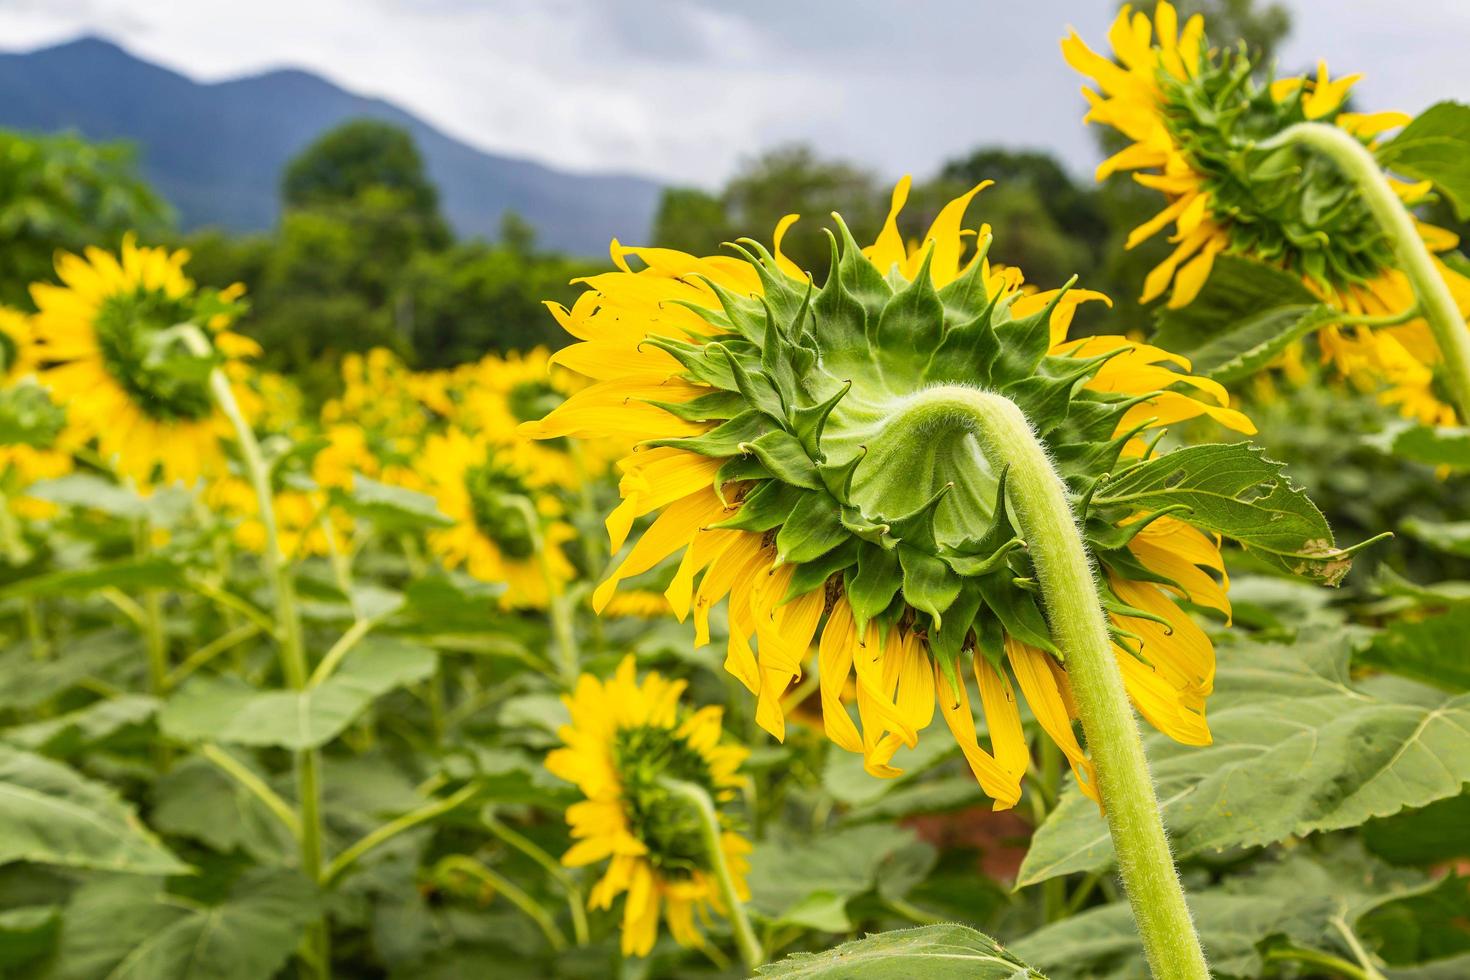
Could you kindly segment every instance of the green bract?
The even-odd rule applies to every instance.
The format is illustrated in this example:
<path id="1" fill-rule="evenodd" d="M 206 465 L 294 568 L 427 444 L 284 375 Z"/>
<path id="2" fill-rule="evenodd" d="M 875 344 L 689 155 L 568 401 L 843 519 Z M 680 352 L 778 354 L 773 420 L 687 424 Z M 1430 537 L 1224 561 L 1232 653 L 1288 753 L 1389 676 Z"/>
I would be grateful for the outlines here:
<path id="1" fill-rule="evenodd" d="M 711 282 L 720 310 L 689 306 L 723 332 L 706 344 L 656 336 L 646 341 L 677 358 L 687 379 L 714 390 L 690 402 L 663 406 L 686 420 L 716 423 L 703 435 L 650 442 L 724 460 L 715 488 L 740 509 L 720 527 L 765 534 L 774 545 L 777 564 L 796 565 L 786 598 L 840 584 L 860 631 L 869 620 L 920 629 L 948 674 L 973 630 L 981 650 L 998 662 L 1003 634 L 1056 655 L 1029 558 L 1006 498 L 1006 473 L 989 464 L 967 420 L 945 396 L 977 389 L 1000 394 L 1020 407 L 1063 477 L 1092 555 L 1108 573 L 1125 579 L 1186 587 L 1144 566 L 1129 550 L 1130 541 L 1153 521 L 1168 514 L 1244 542 L 1283 569 L 1336 583 L 1348 567 L 1320 513 L 1272 464 L 1244 445 L 1205 447 L 1151 459 L 1124 450 L 1157 419 L 1145 405 L 1187 378 L 1154 365 L 1168 356 L 1113 338 L 1053 345 L 1051 322 L 1067 290 L 1042 305 L 1008 284 L 978 256 L 959 277 L 937 289 L 931 277 L 932 248 L 912 281 L 871 264 L 841 224 L 842 248 L 833 238 L 832 274 L 822 289 L 792 278 L 760 244 L 744 239 L 737 248 L 759 274 L 761 295 L 739 296 Z M 1163 622 L 1159 615 L 1122 602 L 1103 578 L 1101 601 L 1113 614 Z M 1116 640 L 1137 650 L 1133 635 L 1114 624 Z M 1110 362 L 1117 362 L 1106 383 L 1088 386 Z"/>

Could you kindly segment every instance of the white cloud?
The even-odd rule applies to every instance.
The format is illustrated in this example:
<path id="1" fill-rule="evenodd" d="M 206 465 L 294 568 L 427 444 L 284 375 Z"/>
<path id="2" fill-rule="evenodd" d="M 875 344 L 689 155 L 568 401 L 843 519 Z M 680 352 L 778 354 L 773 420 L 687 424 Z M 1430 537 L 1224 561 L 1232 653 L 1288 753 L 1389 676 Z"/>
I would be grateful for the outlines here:
<path id="1" fill-rule="evenodd" d="M 985 142 L 1049 148 L 1083 171 L 1095 156 L 1090 138 L 1080 125 L 1079 81 L 1060 59 L 1056 43 L 1070 19 L 1088 37 L 1101 38 L 1113 5 L 1041 0 L 1020 4 L 974 0 L 740 0 L 308 0 L 13 0 L 0 6 L 0 35 L 11 48 L 33 47 L 89 31 L 110 35 L 144 57 L 208 80 L 287 65 L 311 69 L 352 90 L 391 99 L 473 144 L 578 170 L 643 172 L 674 181 L 714 185 L 743 157 L 782 140 L 807 139 L 830 153 L 859 160 L 886 174 L 932 171 L 943 159 Z M 1381 0 L 1313 0 L 1296 4 L 1298 29 L 1284 60 L 1297 66 L 1324 52 L 1336 70 L 1364 70 L 1364 103 L 1419 108 L 1438 97 L 1468 94 L 1462 42 L 1470 33 L 1470 5 L 1451 0 L 1391 5 Z"/>

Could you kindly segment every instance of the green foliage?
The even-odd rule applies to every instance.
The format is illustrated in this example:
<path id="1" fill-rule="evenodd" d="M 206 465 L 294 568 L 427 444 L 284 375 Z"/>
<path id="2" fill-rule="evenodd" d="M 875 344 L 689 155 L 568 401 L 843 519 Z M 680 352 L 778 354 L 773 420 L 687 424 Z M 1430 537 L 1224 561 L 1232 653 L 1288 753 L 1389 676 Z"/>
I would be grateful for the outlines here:
<path id="1" fill-rule="evenodd" d="M 1411 178 L 1431 181 L 1453 206 L 1457 218 L 1462 221 L 1470 218 L 1470 106 L 1451 101 L 1436 103 L 1423 111 L 1378 151 L 1379 159 L 1388 167 Z"/>
<path id="2" fill-rule="evenodd" d="M 124 144 L 93 144 L 69 134 L 41 135 L 0 131 L 0 252 L 6 257 L 0 277 L 0 304 L 29 308 L 29 283 L 50 279 L 57 249 L 78 252 L 90 245 L 116 248 L 126 233 L 133 232 L 152 237 L 167 230 L 173 217 L 165 204 L 138 176 L 134 151 Z"/>
<path id="3" fill-rule="evenodd" d="M 337 738 L 369 705 L 394 688 L 420 681 L 432 673 L 436 662 L 433 651 L 401 640 L 369 638 L 348 654 L 340 668 L 327 679 L 302 691 L 259 691 L 229 678 L 198 678 L 185 685 L 170 701 L 160 717 L 160 726 L 167 735 L 185 741 L 196 740 L 260 746 L 275 746 L 297 750 L 317 748 Z"/>
<path id="4" fill-rule="evenodd" d="M 423 161 L 409 133 L 396 126 L 367 118 L 345 123 L 324 134 L 288 164 L 281 181 L 281 197 L 286 210 L 315 209 L 358 205 L 364 197 L 388 192 L 396 201 L 405 221 L 417 221 L 430 238 L 448 236 L 438 209 L 438 192 L 425 174 Z"/>
<path id="5" fill-rule="evenodd" d="M 1262 370 L 1293 344 L 1333 318 L 1334 313 L 1303 285 L 1299 277 L 1257 261 L 1229 255 L 1217 258 L 1209 280 L 1194 301 L 1178 310 L 1162 309 L 1157 314 L 1157 330 L 1151 341 L 1171 351 L 1190 358 L 1194 371 L 1229 384 Z"/>
<path id="6" fill-rule="evenodd" d="M 1158 735 L 1148 740 L 1148 750 L 1176 854 L 1185 857 L 1233 847 L 1258 847 L 1297 836 L 1359 826 L 1368 820 L 1457 795 L 1470 779 L 1470 756 L 1464 752 L 1466 727 L 1470 725 L 1470 697 L 1450 695 L 1405 682 L 1380 678 L 1354 686 L 1347 675 L 1350 653 L 1364 643 L 1361 634 L 1326 629 L 1291 646 L 1231 643 L 1218 648 L 1220 666 L 1209 710 L 1213 745 L 1187 748 Z M 1072 789 L 1038 832 L 1019 875 L 1025 885 L 1057 875 L 1105 868 L 1114 860 L 1106 827 L 1093 802 Z"/>
<path id="7" fill-rule="evenodd" d="M 798 954 L 758 970 L 756 976 L 781 980 L 903 980 L 919 976 L 936 980 L 1045 980 L 1042 976 L 988 936 L 956 923 L 881 933 L 843 944 L 819 954 Z"/>
<path id="8" fill-rule="evenodd" d="M 100 879 L 81 888 L 70 901 L 59 942 L 56 976 L 70 980 L 102 976 L 124 980 L 267 980 L 282 967 L 318 908 L 313 888 L 301 875 L 288 871 L 247 871 L 216 900 L 202 902 L 192 896 L 176 894 L 155 885 L 152 890 L 126 879 Z"/>
<path id="9" fill-rule="evenodd" d="M 64 765 L 30 752 L 0 745 L 0 864 L 17 861 L 148 875 L 177 874 L 188 872 L 188 866 L 175 857 L 139 820 L 133 808 L 105 784 L 87 778 Z"/>

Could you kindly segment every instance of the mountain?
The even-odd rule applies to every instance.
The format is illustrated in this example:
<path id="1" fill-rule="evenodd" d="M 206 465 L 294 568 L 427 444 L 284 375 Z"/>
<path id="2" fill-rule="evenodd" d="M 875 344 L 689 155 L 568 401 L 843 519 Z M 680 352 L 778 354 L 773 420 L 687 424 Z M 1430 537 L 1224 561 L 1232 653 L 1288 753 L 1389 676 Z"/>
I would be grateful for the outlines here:
<path id="1" fill-rule="evenodd" d="M 661 188 L 654 181 L 632 176 L 571 174 L 527 160 L 483 152 L 454 139 L 390 102 L 355 95 L 303 70 L 282 70 L 215 83 L 202 83 L 140 59 L 107 40 L 86 38 L 26 53 L 0 53 L 0 127 L 34 131 L 73 130 L 92 140 L 124 139 L 138 145 L 142 172 L 176 208 L 186 229 L 211 224 L 239 231 L 270 229 L 278 215 L 278 181 L 286 162 L 323 132 L 349 119 L 368 117 L 400 125 L 411 133 L 440 192 L 444 212 L 461 236 L 494 238 L 505 210 L 514 210 L 536 227 L 541 245 L 583 255 L 605 255 L 609 239 L 646 240 Z"/>

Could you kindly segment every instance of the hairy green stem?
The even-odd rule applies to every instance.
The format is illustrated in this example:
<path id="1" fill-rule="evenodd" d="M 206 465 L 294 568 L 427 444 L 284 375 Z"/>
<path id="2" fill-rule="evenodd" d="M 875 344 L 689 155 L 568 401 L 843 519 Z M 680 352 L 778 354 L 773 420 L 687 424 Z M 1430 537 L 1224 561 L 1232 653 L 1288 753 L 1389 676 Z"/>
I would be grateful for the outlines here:
<path id="1" fill-rule="evenodd" d="M 973 435 L 987 461 L 997 470 L 1009 470 L 1007 491 L 1036 570 L 1053 636 L 1061 651 L 1097 775 L 1098 788 L 1127 894 L 1153 975 L 1161 980 L 1195 980 L 1208 977 L 1208 969 L 1172 858 L 1138 726 L 1115 658 L 1091 560 L 1074 517 L 1065 486 L 1021 410 L 1004 396 L 962 386 L 938 386 L 913 395 L 901 406 L 895 420 L 933 434 L 949 430 Z"/>
<path id="2" fill-rule="evenodd" d="M 289 688 L 299 691 L 306 687 L 308 678 L 307 663 L 291 568 L 282 551 L 268 466 L 250 424 L 244 415 L 223 370 L 217 367 L 210 372 L 209 383 L 214 400 L 232 426 L 248 479 L 254 491 L 266 539 L 265 555 L 271 577 L 282 671 Z M 320 756 L 315 748 L 296 752 L 295 762 L 300 820 L 299 846 L 302 871 L 314 883 L 322 880 L 323 846 L 321 803 Z M 319 978 L 329 978 L 331 971 L 328 929 L 323 919 L 308 927 L 309 960 Z M 180 334 L 194 355 L 211 356 L 214 348 L 199 330 L 190 327 Z"/>
<path id="3" fill-rule="evenodd" d="M 1392 245 L 1400 270 L 1408 277 L 1446 365 L 1445 380 L 1461 423 L 1470 425 L 1470 332 L 1444 279 L 1417 228 L 1414 217 L 1394 191 L 1382 167 L 1368 148 L 1347 132 L 1332 124 L 1307 122 L 1295 125 L 1260 145 L 1265 149 L 1296 143 L 1317 152 L 1331 160 L 1352 181 Z"/>
<path id="4" fill-rule="evenodd" d="M 659 783 L 673 793 L 685 799 L 695 810 L 699 818 L 701 837 L 743 961 L 749 974 L 764 962 L 764 952 L 754 933 L 745 907 L 738 895 L 733 876 L 721 842 L 721 829 L 717 812 L 709 795 L 701 786 L 686 781 L 664 778 Z"/>

